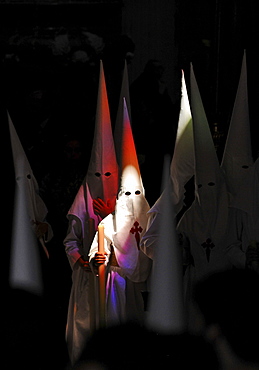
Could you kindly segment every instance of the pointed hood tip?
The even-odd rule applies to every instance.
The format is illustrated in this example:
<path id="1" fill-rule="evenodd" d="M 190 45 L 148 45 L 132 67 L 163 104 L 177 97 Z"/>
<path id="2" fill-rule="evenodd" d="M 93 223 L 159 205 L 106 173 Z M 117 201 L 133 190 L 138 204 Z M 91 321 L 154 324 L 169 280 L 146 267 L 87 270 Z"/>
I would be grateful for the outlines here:
<path id="1" fill-rule="evenodd" d="M 128 111 L 126 99 L 123 99 L 124 104 L 123 117 L 123 127 L 121 141 L 121 186 L 123 187 L 130 183 L 132 184 L 135 183 L 135 185 L 143 187 L 143 185 L 137 155 L 133 136 Z"/>
<path id="2" fill-rule="evenodd" d="M 193 124 L 193 129 L 195 161 L 195 181 L 196 185 L 211 182 L 217 183 L 222 176 L 219 162 L 210 128 L 204 108 L 198 85 L 196 79 L 195 74 L 193 70 L 191 70 L 190 83 L 191 81 L 191 104 Z"/>
<path id="3" fill-rule="evenodd" d="M 96 111 L 95 126 L 91 155 L 85 180 L 89 187 L 91 195 L 94 199 L 99 197 L 106 202 L 108 198 L 116 198 L 118 181 L 118 167 L 116 157 L 114 141 L 112 131 L 110 111 L 105 76 L 103 69 L 102 60 L 100 60 L 99 82 L 98 91 Z M 110 173 L 109 182 L 110 185 L 107 184 L 108 178 L 106 174 Z M 99 179 L 96 177 L 99 173 Z"/>
<path id="4" fill-rule="evenodd" d="M 223 154 L 221 162 L 221 168 L 223 169 L 226 179 L 229 191 L 232 194 L 236 194 L 241 183 L 246 175 L 247 171 L 243 169 L 245 164 L 249 167 L 253 166 L 254 161 L 252 153 L 252 148 L 250 127 L 249 106 L 247 84 L 247 76 L 246 57 L 245 48 L 244 51 L 241 64 L 239 79 L 234 103 L 227 135 Z"/>

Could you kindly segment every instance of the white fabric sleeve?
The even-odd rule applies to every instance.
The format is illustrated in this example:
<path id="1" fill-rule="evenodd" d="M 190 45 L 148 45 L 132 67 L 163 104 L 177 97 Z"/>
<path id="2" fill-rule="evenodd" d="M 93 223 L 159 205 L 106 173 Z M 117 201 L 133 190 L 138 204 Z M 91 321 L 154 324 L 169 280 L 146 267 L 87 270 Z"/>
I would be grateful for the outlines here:
<path id="1" fill-rule="evenodd" d="M 98 251 L 98 230 L 95 234 L 93 241 L 90 248 L 89 255 L 89 263 L 95 256 L 95 255 Z M 104 252 L 107 253 L 105 265 L 107 265 L 109 260 L 109 258 L 111 251 L 111 246 L 110 248 L 111 243 L 111 239 L 109 239 L 105 234 L 104 241 Z"/>
<path id="2" fill-rule="evenodd" d="M 65 251 L 67 255 L 71 268 L 74 269 L 76 261 L 83 255 L 82 232 L 81 223 L 79 219 L 74 218 L 70 218 L 69 221 L 68 231 L 66 237 L 63 242 L 65 246 Z"/>
<path id="3" fill-rule="evenodd" d="M 148 220 L 146 232 L 145 233 L 142 237 L 140 241 L 140 248 L 144 254 L 153 260 L 159 234 L 159 213 L 151 213 Z"/>

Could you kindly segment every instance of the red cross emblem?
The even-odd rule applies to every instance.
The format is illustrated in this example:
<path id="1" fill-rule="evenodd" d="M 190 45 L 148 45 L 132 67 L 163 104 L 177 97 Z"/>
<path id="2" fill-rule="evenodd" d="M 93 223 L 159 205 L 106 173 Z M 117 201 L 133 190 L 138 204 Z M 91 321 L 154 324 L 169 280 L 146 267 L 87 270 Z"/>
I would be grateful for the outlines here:
<path id="1" fill-rule="evenodd" d="M 143 230 L 142 228 L 137 221 L 135 221 L 132 228 L 130 229 L 130 233 L 135 234 L 135 238 L 137 243 L 138 250 L 139 248 L 140 238 L 140 234 Z"/>
<path id="2" fill-rule="evenodd" d="M 202 246 L 205 250 L 208 263 L 210 259 L 210 256 L 211 250 L 216 246 L 212 243 L 211 239 L 208 238 L 202 245 Z"/>

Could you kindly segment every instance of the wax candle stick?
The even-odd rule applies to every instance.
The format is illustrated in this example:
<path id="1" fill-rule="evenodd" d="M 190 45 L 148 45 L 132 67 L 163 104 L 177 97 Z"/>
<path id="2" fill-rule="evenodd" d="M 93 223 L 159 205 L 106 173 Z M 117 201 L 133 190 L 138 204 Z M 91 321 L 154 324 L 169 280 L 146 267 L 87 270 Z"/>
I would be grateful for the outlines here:
<path id="1" fill-rule="evenodd" d="M 105 291 L 106 287 L 105 270 L 105 264 L 101 264 L 103 265 L 99 265 L 98 271 L 99 281 L 99 326 L 104 328 L 105 324 L 105 304 L 106 298 Z M 104 254 L 104 225 L 99 223 L 98 228 L 98 252 Z"/>
<path id="2" fill-rule="evenodd" d="M 104 226 L 103 224 L 99 224 L 98 227 L 98 252 L 105 254 L 104 253 Z"/>

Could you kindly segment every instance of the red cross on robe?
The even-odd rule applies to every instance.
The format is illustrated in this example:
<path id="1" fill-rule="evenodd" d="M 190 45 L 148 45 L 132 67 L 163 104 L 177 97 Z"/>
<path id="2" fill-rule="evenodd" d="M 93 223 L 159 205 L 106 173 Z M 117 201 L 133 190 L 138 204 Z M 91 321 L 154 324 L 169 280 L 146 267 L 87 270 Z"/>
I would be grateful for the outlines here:
<path id="1" fill-rule="evenodd" d="M 143 230 L 141 226 L 139 225 L 138 221 L 135 221 L 132 228 L 130 229 L 130 233 L 135 234 L 135 238 L 137 243 L 138 250 L 139 248 L 140 238 L 140 234 Z"/>
<path id="2" fill-rule="evenodd" d="M 205 250 L 208 263 L 210 259 L 210 254 L 213 247 L 214 249 L 215 245 L 212 243 L 211 239 L 208 238 L 202 245 L 202 246 Z"/>

